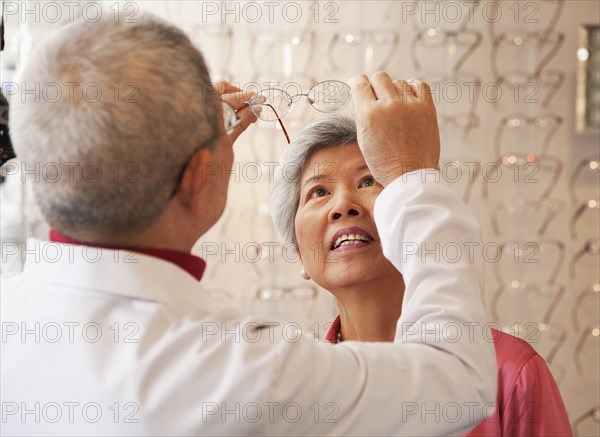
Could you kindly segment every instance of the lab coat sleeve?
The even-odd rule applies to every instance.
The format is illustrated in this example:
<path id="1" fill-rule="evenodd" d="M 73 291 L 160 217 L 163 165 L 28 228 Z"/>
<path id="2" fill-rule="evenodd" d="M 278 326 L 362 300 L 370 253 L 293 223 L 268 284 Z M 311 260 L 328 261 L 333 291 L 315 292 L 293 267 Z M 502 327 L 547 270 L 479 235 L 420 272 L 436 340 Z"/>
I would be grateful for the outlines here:
<path id="1" fill-rule="evenodd" d="M 406 286 L 402 314 L 399 320 L 394 344 L 347 342 L 334 346 L 315 343 L 304 338 L 296 343 L 284 342 L 278 346 L 272 384 L 272 398 L 283 405 L 298 404 L 303 415 L 295 421 L 282 420 L 279 426 L 267 427 L 267 432 L 301 435 L 460 435 L 470 430 L 484 417 L 493 413 L 497 380 L 497 370 L 492 337 L 486 330 L 487 316 L 482 300 L 482 269 L 480 228 L 474 216 L 436 171 L 421 170 L 403 175 L 384 189 L 375 203 L 375 219 L 385 255 L 403 275 Z M 456 256 L 457 247 L 463 250 Z"/>

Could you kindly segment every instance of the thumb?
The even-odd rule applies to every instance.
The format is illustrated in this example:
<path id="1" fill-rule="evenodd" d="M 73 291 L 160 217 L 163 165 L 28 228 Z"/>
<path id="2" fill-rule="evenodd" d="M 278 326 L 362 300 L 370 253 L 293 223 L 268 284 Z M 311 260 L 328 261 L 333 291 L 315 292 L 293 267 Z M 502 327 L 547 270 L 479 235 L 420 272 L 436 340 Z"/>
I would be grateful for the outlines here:
<path id="1" fill-rule="evenodd" d="M 241 118 L 241 122 L 236 126 L 228 133 L 228 137 L 232 143 L 236 141 L 243 132 L 253 123 L 257 121 L 256 115 L 252 112 L 248 106 L 247 106 L 237 111 L 237 115 Z"/>

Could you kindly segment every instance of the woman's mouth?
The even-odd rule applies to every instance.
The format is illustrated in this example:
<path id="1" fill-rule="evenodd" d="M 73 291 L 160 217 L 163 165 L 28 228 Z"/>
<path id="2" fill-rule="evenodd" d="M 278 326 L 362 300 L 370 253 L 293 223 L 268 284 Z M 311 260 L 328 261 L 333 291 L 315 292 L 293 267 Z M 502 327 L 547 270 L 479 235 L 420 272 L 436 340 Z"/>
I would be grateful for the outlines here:
<path id="1" fill-rule="evenodd" d="M 375 240 L 370 235 L 360 228 L 353 227 L 353 228 L 342 229 L 334 234 L 330 248 L 333 251 L 337 251 L 355 249 L 368 245 Z"/>

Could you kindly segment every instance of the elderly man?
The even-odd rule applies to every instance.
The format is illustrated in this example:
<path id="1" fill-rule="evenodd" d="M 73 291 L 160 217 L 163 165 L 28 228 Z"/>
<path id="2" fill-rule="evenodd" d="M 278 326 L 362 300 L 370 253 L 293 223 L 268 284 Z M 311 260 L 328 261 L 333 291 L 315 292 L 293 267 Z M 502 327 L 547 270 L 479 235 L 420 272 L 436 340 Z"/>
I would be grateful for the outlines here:
<path id="1" fill-rule="evenodd" d="M 2 279 L 2 430 L 10 435 L 359 435 L 370 434 L 435 435 L 464 433 L 494 409 L 496 374 L 493 346 L 485 331 L 486 314 L 480 298 L 481 264 L 467 259 L 429 262 L 402 253 L 403 242 L 432 246 L 449 239 L 458 243 L 479 240 L 478 223 L 447 186 L 435 180 L 439 141 L 434 107 L 425 85 L 391 80 L 385 73 L 351 79 L 360 132 L 359 143 L 374 176 L 385 186 L 374 208 L 385 254 L 403 274 L 406 290 L 395 344 L 344 343 L 334 348 L 302 335 L 282 334 L 275 323 L 260 322 L 233 309 L 215 310 L 208 293 L 199 285 L 205 262 L 189 253 L 196 240 L 216 222 L 225 208 L 233 141 L 256 119 L 243 104 L 250 97 L 229 85 L 214 93 L 203 58 L 181 31 L 147 14 L 137 23 L 115 22 L 111 17 L 96 23 L 76 22 L 48 38 L 31 57 L 21 77 L 28 90 L 61 86 L 62 95 L 41 96 L 28 92 L 14 98 L 10 116 L 14 145 L 26 168 L 46 168 L 42 178 L 31 178 L 36 199 L 52 230 L 50 242 L 29 241 L 23 274 Z"/>

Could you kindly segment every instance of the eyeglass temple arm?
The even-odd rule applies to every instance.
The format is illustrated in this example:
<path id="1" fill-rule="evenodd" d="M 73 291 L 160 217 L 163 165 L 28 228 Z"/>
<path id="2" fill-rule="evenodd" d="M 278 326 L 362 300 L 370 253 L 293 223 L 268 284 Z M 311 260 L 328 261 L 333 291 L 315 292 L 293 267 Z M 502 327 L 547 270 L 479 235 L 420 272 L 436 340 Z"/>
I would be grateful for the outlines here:
<path id="1" fill-rule="evenodd" d="M 483 37 L 479 31 L 474 30 L 468 33 L 472 33 L 477 37 L 474 43 L 468 46 L 468 47 L 464 54 L 459 59 L 454 66 L 453 69 L 456 72 L 460 71 L 464 64 L 475 51 L 481 45 Z"/>
<path id="2" fill-rule="evenodd" d="M 290 144 L 290 139 L 289 135 L 282 122 L 281 118 L 275 109 L 271 104 L 265 103 L 265 105 L 271 108 L 275 114 L 279 123 L 286 138 L 288 144 Z"/>

